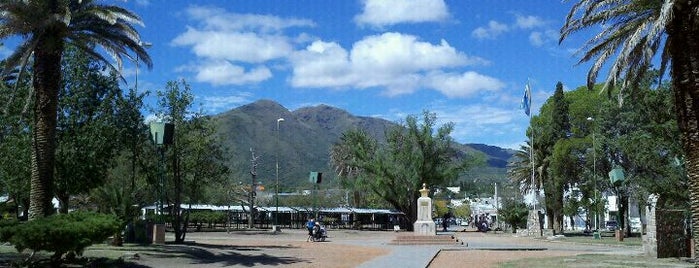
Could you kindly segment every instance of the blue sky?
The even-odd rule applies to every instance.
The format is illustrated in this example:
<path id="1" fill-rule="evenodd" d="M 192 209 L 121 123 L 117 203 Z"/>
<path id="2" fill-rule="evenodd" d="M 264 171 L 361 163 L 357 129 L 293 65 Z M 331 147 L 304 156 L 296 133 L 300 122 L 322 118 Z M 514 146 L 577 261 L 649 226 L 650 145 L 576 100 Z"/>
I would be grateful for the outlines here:
<path id="1" fill-rule="evenodd" d="M 209 114 L 216 114 L 262 99 L 274 100 L 291 110 L 322 104 L 338 107 L 356 115 L 379 117 L 393 121 L 403 120 L 407 115 L 418 115 L 425 109 L 436 113 L 440 122 L 455 122 L 454 138 L 461 143 L 481 143 L 516 149 L 525 139 L 528 118 L 519 107 L 525 83 L 530 82 L 533 93 L 533 113 L 538 114 L 539 107 L 553 92 L 556 83 L 561 80 L 567 89 L 584 85 L 588 65 L 575 66 L 578 59 L 574 54 L 585 36 L 575 36 L 558 45 L 558 34 L 572 1 L 472 0 L 339 0 L 333 1 L 313 0 L 276 1 L 269 0 L 201 1 L 138 0 L 117 3 L 141 15 L 146 26 L 138 28 L 144 41 L 153 44 L 149 49 L 154 65 L 152 70 L 138 69 L 138 90 L 159 90 L 170 80 L 185 79 L 192 87 L 196 102 Z M 132 64 L 123 70 L 127 81 L 135 81 L 136 68 Z M 148 104 L 153 105 L 156 99 L 152 96 Z"/>

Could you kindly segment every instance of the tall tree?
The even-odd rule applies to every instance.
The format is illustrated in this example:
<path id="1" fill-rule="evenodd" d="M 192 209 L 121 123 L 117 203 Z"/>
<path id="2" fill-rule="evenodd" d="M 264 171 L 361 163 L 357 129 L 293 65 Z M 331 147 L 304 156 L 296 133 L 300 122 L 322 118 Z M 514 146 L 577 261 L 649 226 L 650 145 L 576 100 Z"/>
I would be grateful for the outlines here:
<path id="1" fill-rule="evenodd" d="M 26 217 L 29 204 L 29 184 L 30 170 L 29 166 L 31 151 L 31 142 L 30 138 L 31 126 L 26 119 L 25 109 L 26 107 L 22 102 L 14 101 L 12 99 L 27 99 L 29 95 L 29 81 L 23 80 L 21 81 L 13 78 L 6 81 L 0 81 L 0 99 L 0 103 L 4 104 L 3 110 L 0 114 L 0 135 L 0 193 L 7 195 L 9 199 L 14 201 L 16 217 L 22 215 Z"/>
<path id="2" fill-rule="evenodd" d="M 142 25 L 140 18 L 134 13 L 116 6 L 100 5 L 91 0 L 8 0 L 0 2 L 0 39 L 16 36 L 23 37 L 22 41 L 7 59 L 2 73 L 3 77 L 18 66 L 23 69 L 30 63 L 33 71 L 32 81 L 34 98 L 33 107 L 33 120 L 31 170 L 31 181 L 29 219 L 35 219 L 50 214 L 52 210 L 51 201 L 53 194 L 54 175 L 58 97 L 61 81 L 61 61 L 66 44 L 71 44 L 96 59 L 112 66 L 99 52 L 97 46 L 110 55 L 114 57 L 120 70 L 122 57 L 132 58 L 127 51 L 133 51 L 148 67 L 152 67 L 151 59 L 143 47 L 138 33 L 133 25 Z"/>
<path id="3" fill-rule="evenodd" d="M 520 146 L 520 149 L 515 151 L 507 166 L 507 175 L 510 181 L 518 186 L 519 194 L 525 195 L 534 190 L 539 190 L 539 187 L 542 183 L 539 176 L 535 174 L 534 181 L 532 181 L 532 171 L 531 156 L 530 152 L 531 148 L 531 144 L 528 140 L 525 144 Z"/>
<path id="4" fill-rule="evenodd" d="M 166 184 L 171 186 L 172 196 L 172 203 L 170 214 L 173 220 L 172 224 L 175 234 L 175 242 L 180 243 L 184 241 L 186 235 L 187 217 L 180 208 L 183 202 L 198 202 L 203 200 L 203 185 L 219 182 L 227 175 L 228 169 L 223 163 L 224 150 L 219 146 L 220 142 L 214 137 L 215 129 L 209 118 L 190 111 L 194 96 L 191 92 L 191 87 L 183 80 L 181 81 L 168 81 L 165 90 L 157 92 L 158 99 L 158 116 L 169 121 L 175 125 L 175 131 L 172 146 L 168 147 L 169 169 L 171 182 Z"/>
<path id="5" fill-rule="evenodd" d="M 93 188 L 101 185 L 109 169 L 113 164 L 113 159 L 119 146 L 119 141 L 116 114 L 117 103 L 121 98 L 121 90 L 118 84 L 118 77 L 114 74 L 104 74 L 102 66 L 74 47 L 68 45 L 63 62 L 63 80 L 59 98 L 58 118 L 56 140 L 55 194 L 60 203 L 60 213 L 67 213 L 69 209 L 69 200 L 72 195 L 89 192 Z"/>
<path id="6" fill-rule="evenodd" d="M 532 131 L 538 130 L 534 141 L 534 149 L 535 165 L 537 175 L 541 177 L 543 185 L 545 201 L 544 207 L 547 215 L 547 228 L 552 228 L 561 231 L 562 216 L 561 211 L 563 199 L 563 192 L 566 178 L 553 172 L 552 167 L 554 163 L 554 153 L 556 149 L 556 144 L 568 138 L 571 133 L 568 110 L 568 103 L 564 95 L 562 83 L 558 82 L 553 95 L 542 108 L 540 114 L 532 118 Z"/>
<path id="7" fill-rule="evenodd" d="M 330 163 L 338 177 L 340 185 L 352 193 L 352 197 L 349 201 L 349 205 L 356 207 L 369 207 L 368 203 L 369 195 L 374 194 L 370 190 L 367 181 L 372 178 L 352 163 L 356 160 L 353 154 L 353 150 L 362 149 L 362 155 L 366 152 L 373 152 L 378 145 L 376 141 L 370 138 L 369 134 L 360 129 L 356 130 L 347 132 L 342 134 L 339 141 L 331 147 L 330 154 Z M 363 149 L 355 146 L 367 147 Z"/>
<path id="8" fill-rule="evenodd" d="M 361 133 L 353 134 L 357 129 L 344 134 L 343 144 L 334 144 L 333 150 L 348 150 L 349 156 L 335 158 L 344 159 L 350 162 L 336 166 L 342 170 L 353 169 L 365 174 L 367 179 L 357 182 L 365 183 L 367 188 L 390 204 L 396 209 L 405 213 L 409 222 L 414 222 L 417 217 L 417 210 L 416 201 L 423 183 L 435 187 L 449 185 L 463 172 L 475 165 L 482 164 L 483 159 L 469 155 L 461 154 L 454 148 L 452 139 L 449 135 L 453 129 L 453 124 L 449 123 L 437 128 L 435 114 L 425 111 L 420 119 L 414 116 L 408 116 L 406 122 L 387 131 L 385 144 L 380 144 L 374 139 Z"/>
<path id="9" fill-rule="evenodd" d="M 581 62 L 595 60 L 588 74 L 588 88 L 592 88 L 598 73 L 606 62 L 614 57 L 605 85 L 609 87 L 620 83 L 622 90 L 633 88 L 643 79 L 657 53 L 661 51 L 661 69 L 659 78 L 663 75 L 667 64 L 671 64 L 671 72 L 677 120 L 685 156 L 685 164 L 688 177 L 692 218 L 692 230 L 695 256 L 699 257 L 699 189 L 699 65 L 697 61 L 699 54 L 699 1 L 675 0 L 649 1 L 645 0 L 611 1 L 580 0 L 573 6 L 561 31 L 561 41 L 574 33 L 587 28 L 602 29 L 600 33 L 591 38 L 582 48 L 583 55 Z"/>

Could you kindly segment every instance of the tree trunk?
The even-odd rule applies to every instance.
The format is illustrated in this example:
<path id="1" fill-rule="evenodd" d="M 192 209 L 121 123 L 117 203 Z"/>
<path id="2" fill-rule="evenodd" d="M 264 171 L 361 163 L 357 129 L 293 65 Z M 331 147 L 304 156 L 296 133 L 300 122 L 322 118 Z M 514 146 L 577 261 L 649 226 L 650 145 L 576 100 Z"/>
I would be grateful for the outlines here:
<path id="1" fill-rule="evenodd" d="M 51 201 L 53 196 L 53 184 L 55 157 L 55 141 L 57 118 L 58 95 L 61 78 L 61 59 L 64 45 L 62 40 L 56 32 L 60 29 L 56 26 L 42 34 L 42 39 L 38 41 L 39 45 L 34 52 L 34 74 L 32 83 L 34 88 L 34 128 L 32 132 L 32 141 L 30 191 L 29 219 L 34 220 L 52 214 L 53 208 Z"/>
<path id="2" fill-rule="evenodd" d="M 184 243 L 185 231 L 183 227 L 182 210 L 180 209 L 181 205 L 183 190 L 180 168 L 178 155 L 177 144 L 173 144 L 173 182 L 174 190 L 173 219 L 173 227 L 175 234 L 175 243 Z"/>
<path id="3" fill-rule="evenodd" d="M 668 38 L 667 44 L 672 62 L 671 69 L 678 125 L 680 130 L 683 147 L 685 154 L 685 166 L 688 178 L 691 211 L 692 217 L 692 232 L 695 258 L 699 257 L 699 113 L 699 36 L 696 36 L 699 32 L 697 18 L 693 13 L 699 2 L 677 1 L 674 7 L 672 20 L 667 28 Z"/>
<path id="4" fill-rule="evenodd" d="M 572 216 L 569 216 L 569 220 L 570 224 L 572 230 L 575 230 L 575 223 L 574 216 L 570 215 Z"/>
<path id="5" fill-rule="evenodd" d="M 69 201 L 70 195 L 66 194 L 56 193 L 57 198 L 59 202 L 59 208 L 58 212 L 61 214 L 67 214 L 69 211 Z"/>

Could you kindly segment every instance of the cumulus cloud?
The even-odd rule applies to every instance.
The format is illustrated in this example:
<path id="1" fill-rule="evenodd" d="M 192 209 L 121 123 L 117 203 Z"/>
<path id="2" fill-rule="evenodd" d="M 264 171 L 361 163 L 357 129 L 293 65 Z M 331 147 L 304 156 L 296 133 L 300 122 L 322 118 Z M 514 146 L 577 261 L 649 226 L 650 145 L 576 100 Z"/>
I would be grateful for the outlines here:
<path id="1" fill-rule="evenodd" d="M 495 79 L 472 72 L 461 74 L 446 73 L 440 70 L 473 65 L 487 64 L 487 61 L 477 57 L 472 57 L 458 51 L 443 40 L 438 45 L 420 41 L 416 36 L 390 32 L 379 35 L 369 36 L 355 43 L 350 51 L 333 42 L 316 41 L 304 49 L 295 53 L 291 58 L 293 73 L 291 81 L 293 87 L 371 88 L 376 87 L 385 88 L 384 94 L 391 96 L 411 93 L 420 88 L 424 87 L 437 90 L 450 97 L 467 97 L 475 90 L 499 90 L 503 84 Z"/>
<path id="2" fill-rule="evenodd" d="M 293 41 L 283 34 L 283 30 L 293 27 L 314 27 L 314 22 L 307 20 L 263 15 L 230 13 L 220 8 L 193 6 L 186 10 L 189 19 L 193 19 L 194 25 L 188 26 L 186 30 L 171 41 L 172 46 L 188 47 L 198 58 L 199 62 L 179 69 L 194 72 L 197 81 L 210 83 L 214 85 L 238 85 L 261 82 L 272 77 L 272 73 L 264 64 L 277 60 L 283 60 L 294 51 Z M 242 65 L 256 65 L 252 70 L 246 70 Z"/>
<path id="3" fill-rule="evenodd" d="M 551 30 L 547 30 L 545 31 L 534 31 L 530 33 L 529 38 L 530 44 L 531 44 L 538 47 L 542 46 L 548 43 L 554 43 L 558 42 L 558 40 L 559 36 L 557 31 Z"/>
<path id="4" fill-rule="evenodd" d="M 313 22 L 301 19 L 289 19 L 272 16 L 230 13 L 218 8 L 193 6 L 187 10 L 188 16 L 194 22 L 171 41 L 172 46 L 187 47 L 198 59 L 185 66 L 179 66 L 176 70 L 193 73 L 196 81 L 218 86 L 255 84 L 271 79 L 274 74 L 269 66 L 288 66 L 292 71 L 288 80 L 292 87 L 344 89 L 356 89 L 379 88 L 385 96 L 407 95 L 420 89 L 430 89 L 438 91 L 448 97 L 459 98 L 468 97 L 479 91 L 499 90 L 504 86 L 499 80 L 474 72 L 455 71 L 468 66 L 487 65 L 488 61 L 459 51 L 444 40 L 433 43 L 421 40 L 416 36 L 393 32 L 367 36 L 346 48 L 336 42 L 325 41 L 300 33 L 295 37 L 289 36 L 283 31 L 290 27 L 314 27 Z M 429 6 L 442 6 L 446 15 L 445 3 L 419 0 L 407 5 L 418 10 L 425 10 Z M 366 11 L 382 5 L 382 1 L 377 2 L 365 1 Z M 498 29 L 501 25 L 493 23 L 492 29 Z M 410 16 L 404 15 L 403 20 L 410 21 Z M 297 48 L 298 44 L 305 44 L 301 49 Z"/>
<path id="5" fill-rule="evenodd" d="M 357 15 L 354 19 L 357 24 L 362 26 L 366 25 L 379 28 L 402 23 L 411 23 L 434 22 L 444 21 L 449 18 L 449 13 L 446 5 L 443 0 L 413 0 L 409 1 L 401 0 L 363 0 L 363 10 L 361 14 Z"/>
<path id="6" fill-rule="evenodd" d="M 542 27 L 546 25 L 546 23 L 542 18 L 535 16 L 530 15 L 528 16 L 520 15 L 516 15 L 516 21 L 515 25 L 520 28 L 523 29 L 530 29 Z"/>
<path id="7" fill-rule="evenodd" d="M 246 92 L 242 92 L 235 95 L 223 96 L 204 96 L 198 98 L 202 103 L 207 110 L 207 112 L 217 112 L 229 109 L 233 107 L 248 103 L 251 101 L 251 97 L 252 95 Z"/>
<path id="8" fill-rule="evenodd" d="M 290 60 L 293 66 L 293 72 L 291 80 L 292 86 L 299 87 L 343 87 L 352 85 L 358 79 L 354 77 L 349 60 L 349 53 L 337 43 L 331 42 L 316 41 L 309 45 L 306 49 L 296 52 L 291 56 Z"/>
<path id="9" fill-rule="evenodd" d="M 509 27 L 505 24 L 495 21 L 491 20 L 486 27 L 479 27 L 472 31 L 471 35 L 477 39 L 494 39 L 501 34 L 508 31 Z"/>
<path id="10" fill-rule="evenodd" d="M 199 27 L 209 30 L 232 31 L 252 31 L 266 33 L 277 32 L 294 27 L 314 27 L 315 23 L 311 20 L 291 18 L 282 18 L 277 16 L 253 14 L 241 14 L 228 12 L 224 9 L 220 8 L 199 6 L 191 6 L 186 11 L 189 18 L 199 23 Z"/>
<path id="11" fill-rule="evenodd" d="M 195 79 L 200 82 L 207 82 L 216 85 L 240 85 L 260 82 L 268 79 L 272 77 L 271 71 L 267 68 L 263 66 L 259 66 L 250 70 L 246 70 L 243 67 L 236 65 L 224 60 L 217 60 L 215 61 L 209 61 L 202 65 L 198 65 L 196 68 L 197 73 Z"/>
<path id="12" fill-rule="evenodd" d="M 472 37 L 480 40 L 491 39 L 495 39 L 507 32 L 518 30 L 532 30 L 529 37 L 531 45 L 540 46 L 544 43 L 550 40 L 551 32 L 556 32 L 546 28 L 548 24 L 545 20 L 537 16 L 527 15 L 515 14 L 515 21 L 510 25 L 493 20 L 489 21 L 487 26 L 482 26 L 475 29 L 470 33 Z M 543 30 L 537 30 L 539 29 L 545 29 Z"/>
<path id="13" fill-rule="evenodd" d="M 229 32 L 212 30 L 202 31 L 189 27 L 186 32 L 182 33 L 173 40 L 172 44 L 176 46 L 189 46 L 195 55 L 205 58 L 214 59 L 223 59 L 236 61 L 256 63 L 263 62 L 283 57 L 289 54 L 293 48 L 286 37 L 278 35 L 262 35 L 252 32 Z"/>
<path id="14" fill-rule="evenodd" d="M 429 74 L 426 78 L 426 84 L 442 93 L 446 96 L 451 97 L 467 97 L 483 91 L 494 91 L 499 90 L 505 87 L 504 83 L 495 78 L 480 74 L 475 72 L 469 71 L 461 74 L 455 73 L 448 73 L 436 72 Z"/>
<path id="15" fill-rule="evenodd" d="M 506 133 L 513 131 L 516 127 L 514 119 L 517 114 L 508 109 L 504 109 L 492 106 L 484 105 L 469 105 L 471 106 L 451 107 L 442 107 L 435 110 L 441 123 L 452 122 L 456 125 L 451 135 L 458 138 L 459 142 L 472 142 L 475 140 L 481 140 L 497 136 L 501 136 Z"/>

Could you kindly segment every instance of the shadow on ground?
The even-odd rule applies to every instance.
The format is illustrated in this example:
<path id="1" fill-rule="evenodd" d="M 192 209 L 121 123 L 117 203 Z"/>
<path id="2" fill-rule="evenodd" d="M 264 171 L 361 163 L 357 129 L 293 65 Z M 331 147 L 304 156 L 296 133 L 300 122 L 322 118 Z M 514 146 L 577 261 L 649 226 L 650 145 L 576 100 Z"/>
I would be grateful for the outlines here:
<path id="1" fill-rule="evenodd" d="M 220 245 L 197 243 L 176 244 L 156 245 L 148 247 L 129 248 L 131 247 L 115 248 L 111 249 L 114 250 L 136 252 L 156 263 L 158 258 L 162 259 L 175 257 L 189 259 L 190 264 L 216 264 L 222 266 L 244 266 L 249 267 L 261 265 L 285 265 L 299 263 L 310 263 L 310 261 L 298 258 L 273 256 L 262 252 L 269 249 L 278 250 L 292 249 L 297 247 L 280 245 L 278 246 L 250 246 Z"/>

